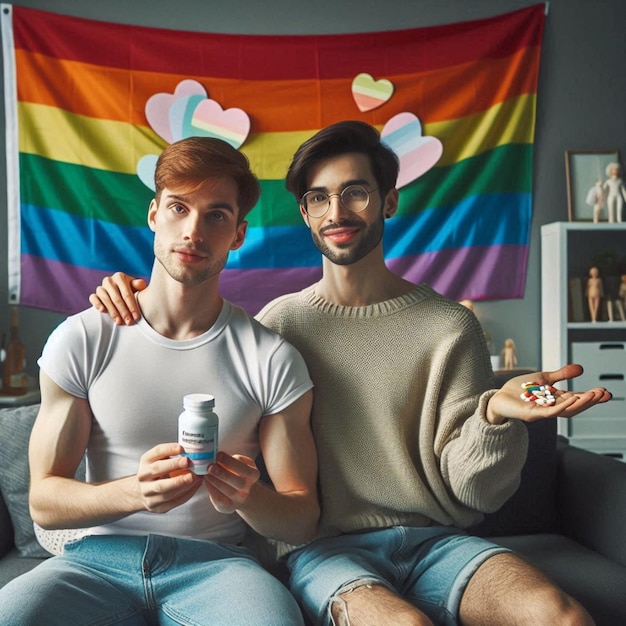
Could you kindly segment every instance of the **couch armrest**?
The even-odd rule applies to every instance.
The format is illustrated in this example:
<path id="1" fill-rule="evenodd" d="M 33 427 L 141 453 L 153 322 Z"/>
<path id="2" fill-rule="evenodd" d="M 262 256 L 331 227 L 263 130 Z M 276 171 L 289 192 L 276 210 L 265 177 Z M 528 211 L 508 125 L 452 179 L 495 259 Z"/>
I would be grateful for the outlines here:
<path id="1" fill-rule="evenodd" d="M 14 546 L 14 533 L 10 515 L 5 502 L 1 494 L 0 495 L 0 558 L 6 555 Z"/>
<path id="2" fill-rule="evenodd" d="M 626 463 L 615 459 L 581 449 L 561 442 L 558 448 L 557 500 L 558 522 L 561 532 L 610 559 L 626 567 Z"/>

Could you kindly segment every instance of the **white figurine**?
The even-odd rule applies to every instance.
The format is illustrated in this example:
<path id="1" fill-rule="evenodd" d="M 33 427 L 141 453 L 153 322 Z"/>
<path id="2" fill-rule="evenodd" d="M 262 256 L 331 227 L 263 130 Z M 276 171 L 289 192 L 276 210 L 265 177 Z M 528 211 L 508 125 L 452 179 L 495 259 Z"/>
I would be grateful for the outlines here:
<path id="1" fill-rule="evenodd" d="M 589 191 L 586 198 L 586 201 L 588 205 L 593 207 L 593 222 L 597 223 L 601 220 L 602 214 L 602 210 L 605 205 L 605 196 L 602 179 L 598 179 L 595 185 Z"/>
<path id="2" fill-rule="evenodd" d="M 514 369 L 517 364 L 516 347 L 513 339 L 509 338 L 505 340 L 504 346 L 501 352 L 501 356 L 503 361 L 504 369 L 506 370 L 510 370 Z"/>
<path id="3" fill-rule="evenodd" d="M 621 167 L 619 163 L 615 162 L 610 162 L 606 169 L 606 173 L 608 177 L 603 186 L 607 193 L 606 199 L 608 211 L 608 222 L 622 222 L 622 212 L 624 200 L 626 200 L 626 191 L 621 176 Z"/>
<path id="4" fill-rule="evenodd" d="M 590 313 L 591 321 L 596 323 L 598 317 L 601 299 L 604 297 L 604 289 L 603 282 L 597 267 L 591 267 L 589 271 L 589 276 L 586 287 L 586 294 Z"/>

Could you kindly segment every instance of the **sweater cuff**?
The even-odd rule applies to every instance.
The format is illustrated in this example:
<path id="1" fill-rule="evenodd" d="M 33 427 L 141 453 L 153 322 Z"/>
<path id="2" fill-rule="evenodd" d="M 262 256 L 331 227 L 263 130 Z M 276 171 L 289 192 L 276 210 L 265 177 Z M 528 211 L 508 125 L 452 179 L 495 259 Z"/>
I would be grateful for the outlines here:
<path id="1" fill-rule="evenodd" d="M 480 419 L 481 426 L 483 430 L 495 429 L 499 431 L 505 428 L 511 428 L 511 424 L 514 420 L 507 418 L 500 424 L 493 424 L 488 420 L 486 415 L 488 402 L 494 396 L 498 389 L 492 389 L 481 394 L 476 412 Z"/>

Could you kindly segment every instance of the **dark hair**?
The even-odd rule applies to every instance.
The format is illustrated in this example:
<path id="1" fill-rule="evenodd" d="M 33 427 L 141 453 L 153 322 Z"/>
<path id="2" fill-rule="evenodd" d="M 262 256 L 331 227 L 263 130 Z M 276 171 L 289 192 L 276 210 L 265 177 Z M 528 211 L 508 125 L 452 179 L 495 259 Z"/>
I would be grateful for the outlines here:
<path id="1" fill-rule="evenodd" d="M 251 171 L 247 157 L 223 140 L 207 137 L 190 137 L 175 142 L 166 147 L 157 160 L 155 172 L 155 198 L 157 203 L 164 188 L 175 188 L 185 184 L 198 189 L 209 178 L 218 177 L 230 177 L 236 184 L 238 191 L 238 221 L 242 221 L 258 201 L 260 194 L 260 186 L 257 179 Z"/>
<path id="2" fill-rule="evenodd" d="M 397 156 L 389 147 L 382 143 L 379 132 L 369 124 L 358 121 L 342 121 L 322 129 L 300 146 L 294 155 L 286 177 L 286 187 L 299 201 L 307 190 L 307 178 L 311 167 L 320 161 L 331 157 L 353 152 L 365 154 L 369 159 L 370 165 L 382 197 L 396 185 L 399 167 Z"/>

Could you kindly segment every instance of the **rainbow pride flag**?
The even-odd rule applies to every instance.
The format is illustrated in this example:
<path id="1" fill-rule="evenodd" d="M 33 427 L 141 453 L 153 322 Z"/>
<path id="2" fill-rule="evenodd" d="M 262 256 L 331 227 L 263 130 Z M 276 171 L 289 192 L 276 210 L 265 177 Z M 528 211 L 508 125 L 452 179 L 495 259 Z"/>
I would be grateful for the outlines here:
<path id="1" fill-rule="evenodd" d="M 180 127 L 197 122 L 201 132 L 215 132 L 240 143 L 262 185 L 262 198 L 250 215 L 247 239 L 241 250 L 232 254 L 222 276 L 222 294 L 254 313 L 275 296 L 300 289 L 321 276 L 321 261 L 292 197 L 284 189 L 285 172 L 296 148 L 321 127 L 345 119 L 361 119 L 383 130 L 393 117 L 408 113 L 420 120 L 422 136 L 439 139 L 444 149 L 434 166 L 401 186 L 399 214 L 385 225 L 385 254 L 389 266 L 413 282 L 426 282 L 452 299 L 515 299 L 523 295 L 529 243 L 532 206 L 532 164 L 538 76 L 545 12 L 544 3 L 489 19 L 425 28 L 343 35 L 259 36 L 185 32 L 99 22 L 3 4 L 1 17 L 5 71 L 10 259 L 9 301 L 71 314 L 88 306 L 87 298 L 104 276 L 119 270 L 147 278 L 152 266 L 152 234 L 145 221 L 152 192 L 138 175 L 138 164 L 148 155 L 158 155 L 167 144 L 167 134 L 148 121 L 147 104 L 165 100 L 182 84 L 200 85 L 224 111 L 243 111 L 249 121 L 248 131 L 239 124 L 209 124 L 208 118 L 181 108 L 175 121 Z M 419 138 L 409 133 L 395 145 L 409 152 Z"/>

